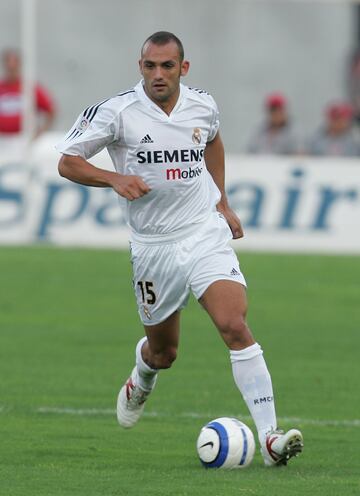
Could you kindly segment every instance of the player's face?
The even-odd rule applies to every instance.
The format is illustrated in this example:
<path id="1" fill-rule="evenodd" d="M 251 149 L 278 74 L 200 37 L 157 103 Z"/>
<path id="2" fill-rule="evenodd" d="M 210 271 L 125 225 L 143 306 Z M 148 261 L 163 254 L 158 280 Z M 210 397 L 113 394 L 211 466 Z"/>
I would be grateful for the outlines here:
<path id="1" fill-rule="evenodd" d="M 178 48 L 175 42 L 170 42 L 165 45 L 156 45 L 150 42 L 145 45 L 139 64 L 140 71 L 144 79 L 145 93 L 156 103 L 163 107 L 175 105 L 179 94 L 179 87 L 180 77 L 187 74 L 189 67 L 189 61 L 181 61 Z"/>

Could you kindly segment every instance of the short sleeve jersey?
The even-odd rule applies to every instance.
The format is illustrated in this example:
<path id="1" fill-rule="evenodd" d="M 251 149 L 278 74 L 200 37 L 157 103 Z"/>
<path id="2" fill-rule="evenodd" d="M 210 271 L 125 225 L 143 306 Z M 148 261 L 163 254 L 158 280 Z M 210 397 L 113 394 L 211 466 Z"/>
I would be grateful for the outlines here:
<path id="1" fill-rule="evenodd" d="M 88 108 L 81 114 L 68 134 L 57 148 L 61 153 L 80 156 L 88 160 L 106 146 L 116 171 L 121 174 L 141 176 L 151 189 L 149 193 L 137 200 L 125 202 L 127 222 L 133 232 L 146 236 L 155 237 L 180 232 L 185 228 L 205 221 L 220 199 L 220 193 L 206 167 L 204 159 L 205 144 L 214 139 L 219 127 L 218 111 L 214 99 L 205 91 L 180 85 L 180 95 L 172 112 L 169 116 L 146 95 L 141 81 L 134 89 L 118 95 L 110 99 Z"/>

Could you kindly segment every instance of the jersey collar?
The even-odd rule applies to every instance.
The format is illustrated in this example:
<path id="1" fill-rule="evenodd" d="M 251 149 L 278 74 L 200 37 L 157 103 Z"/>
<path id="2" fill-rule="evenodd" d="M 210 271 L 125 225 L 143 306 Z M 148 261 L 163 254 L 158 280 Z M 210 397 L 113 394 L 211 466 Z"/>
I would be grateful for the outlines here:
<path id="1" fill-rule="evenodd" d="M 150 108 L 165 116 L 169 118 L 177 112 L 181 106 L 184 99 L 185 99 L 186 89 L 184 85 L 180 83 L 180 91 L 178 99 L 170 115 L 166 114 L 163 110 L 150 99 L 145 92 L 143 78 L 135 87 L 135 91 L 143 103 Z"/>

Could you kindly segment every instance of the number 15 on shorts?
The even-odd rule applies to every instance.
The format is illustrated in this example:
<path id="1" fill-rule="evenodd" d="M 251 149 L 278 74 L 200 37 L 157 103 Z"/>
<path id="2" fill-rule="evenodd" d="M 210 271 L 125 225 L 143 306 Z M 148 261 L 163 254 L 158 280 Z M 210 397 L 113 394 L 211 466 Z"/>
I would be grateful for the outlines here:
<path id="1" fill-rule="evenodd" d="M 142 300 L 142 302 L 150 305 L 155 304 L 156 300 L 156 296 L 153 289 L 153 282 L 149 281 L 138 281 L 137 284 L 140 288 Z"/>

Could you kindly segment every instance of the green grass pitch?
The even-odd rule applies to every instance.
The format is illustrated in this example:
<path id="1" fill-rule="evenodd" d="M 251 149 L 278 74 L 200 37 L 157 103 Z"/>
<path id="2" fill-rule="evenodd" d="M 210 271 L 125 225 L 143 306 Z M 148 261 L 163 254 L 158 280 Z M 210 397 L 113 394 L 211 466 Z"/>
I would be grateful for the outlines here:
<path id="1" fill-rule="evenodd" d="M 273 380 L 280 427 L 298 427 L 304 432 L 305 452 L 286 467 L 270 469 L 264 467 L 258 449 L 252 465 L 247 469 L 234 471 L 204 470 L 197 459 L 195 444 L 201 425 L 218 416 L 237 416 L 254 428 L 242 399 L 233 382 L 227 351 L 205 312 L 192 299 L 182 316 L 182 333 L 178 359 L 171 370 L 161 372 L 156 390 L 146 405 L 146 414 L 134 429 L 125 432 L 117 425 L 115 410 L 117 392 L 133 366 L 135 345 L 142 333 L 131 285 L 131 270 L 128 253 L 114 251 L 70 250 L 43 247 L 21 248 L 0 248 L 0 496 L 97 496 L 102 495 L 155 496 L 310 495 L 343 496 L 360 494 L 360 401 L 359 397 L 360 293 L 360 257 L 240 254 L 240 262 L 249 284 L 249 322 L 255 336 L 262 345 Z"/>

